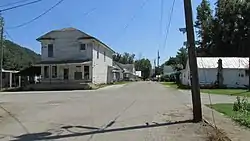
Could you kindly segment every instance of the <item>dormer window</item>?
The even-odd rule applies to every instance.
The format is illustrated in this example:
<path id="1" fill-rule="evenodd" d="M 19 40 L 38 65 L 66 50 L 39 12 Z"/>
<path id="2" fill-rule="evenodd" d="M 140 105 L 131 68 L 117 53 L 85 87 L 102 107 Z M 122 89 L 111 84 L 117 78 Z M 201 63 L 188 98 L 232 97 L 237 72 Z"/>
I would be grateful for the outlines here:
<path id="1" fill-rule="evenodd" d="M 86 44 L 80 44 L 80 51 L 85 51 L 86 49 Z"/>

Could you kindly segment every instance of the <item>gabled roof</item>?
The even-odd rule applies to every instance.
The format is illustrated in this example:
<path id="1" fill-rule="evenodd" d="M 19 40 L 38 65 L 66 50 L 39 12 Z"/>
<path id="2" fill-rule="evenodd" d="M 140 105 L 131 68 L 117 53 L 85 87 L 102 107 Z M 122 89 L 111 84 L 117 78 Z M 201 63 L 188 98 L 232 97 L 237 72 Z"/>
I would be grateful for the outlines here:
<path id="1" fill-rule="evenodd" d="M 82 33 L 82 37 L 77 38 L 80 40 L 83 39 L 92 39 L 100 43 L 106 47 L 106 48 L 110 50 L 114 53 L 115 51 L 98 39 L 78 29 L 71 27 L 67 28 L 66 28 L 55 30 L 53 30 L 47 33 L 36 39 L 37 41 L 46 40 L 55 40 L 55 38 L 51 37 L 51 33 L 60 32 L 64 32 L 77 31 L 81 33 Z"/>
<path id="2" fill-rule="evenodd" d="M 197 57 L 197 67 L 200 68 L 218 68 L 218 60 L 221 59 L 222 61 L 222 67 L 225 68 L 233 68 L 238 69 L 236 68 L 244 69 L 248 68 L 249 60 L 247 57 Z"/>
<path id="3" fill-rule="evenodd" d="M 114 61 L 114 65 L 117 66 L 126 73 L 133 73 L 132 70 L 133 72 L 134 64 L 124 64 L 117 62 Z"/>

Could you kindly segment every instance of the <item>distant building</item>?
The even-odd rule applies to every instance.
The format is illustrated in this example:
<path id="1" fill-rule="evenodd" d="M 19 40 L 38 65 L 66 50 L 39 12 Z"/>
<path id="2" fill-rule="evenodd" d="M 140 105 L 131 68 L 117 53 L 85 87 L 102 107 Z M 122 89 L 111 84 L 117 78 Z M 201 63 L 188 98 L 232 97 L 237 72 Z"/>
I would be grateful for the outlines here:
<path id="1" fill-rule="evenodd" d="M 142 77 L 141 71 L 136 71 L 136 76 L 141 77 Z"/>
<path id="2" fill-rule="evenodd" d="M 175 72 L 172 67 L 173 66 L 164 66 L 163 69 L 163 75 L 166 76 L 164 75 L 169 75 L 173 73 L 174 72 Z"/>
<path id="3" fill-rule="evenodd" d="M 218 74 L 220 74 L 222 78 L 221 79 L 222 82 L 224 86 L 229 87 L 238 88 L 242 88 L 247 86 L 249 81 L 248 80 L 249 76 L 248 66 L 249 62 L 248 58 L 230 57 L 197 57 L 197 62 L 199 79 L 199 83 L 202 85 L 212 85 L 218 82 Z M 188 61 L 185 69 L 181 71 L 181 75 L 180 76 L 182 84 L 191 86 L 191 82 L 190 69 Z M 221 65 L 222 69 L 220 71 L 219 63 L 220 65 L 219 60 L 221 60 Z"/>

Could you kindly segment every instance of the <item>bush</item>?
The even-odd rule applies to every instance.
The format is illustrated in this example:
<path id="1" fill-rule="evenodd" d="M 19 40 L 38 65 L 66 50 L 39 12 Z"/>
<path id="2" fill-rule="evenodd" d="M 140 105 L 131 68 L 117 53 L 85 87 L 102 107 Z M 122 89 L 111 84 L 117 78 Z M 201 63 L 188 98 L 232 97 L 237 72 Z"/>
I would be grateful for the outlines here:
<path id="1" fill-rule="evenodd" d="M 233 114 L 232 118 L 240 124 L 250 128 L 250 105 L 247 98 L 245 97 L 241 99 L 238 95 L 236 99 L 236 102 L 234 102 L 233 107 L 234 114 Z"/>

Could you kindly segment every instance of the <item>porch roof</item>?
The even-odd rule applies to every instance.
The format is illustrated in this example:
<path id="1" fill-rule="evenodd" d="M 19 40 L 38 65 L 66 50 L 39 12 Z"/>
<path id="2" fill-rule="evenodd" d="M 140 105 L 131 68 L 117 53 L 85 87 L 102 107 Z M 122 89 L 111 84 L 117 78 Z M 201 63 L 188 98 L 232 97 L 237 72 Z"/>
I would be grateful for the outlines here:
<path id="1" fill-rule="evenodd" d="M 17 73 L 18 75 L 25 76 L 37 76 L 41 75 L 41 67 L 37 66 L 30 66 L 32 67 L 26 68 Z"/>
<path id="2" fill-rule="evenodd" d="M 36 65 L 40 65 L 53 64 L 68 64 L 81 63 L 85 63 L 91 61 L 90 59 L 80 59 L 78 60 L 66 60 L 52 61 L 42 61 L 36 64 Z"/>

